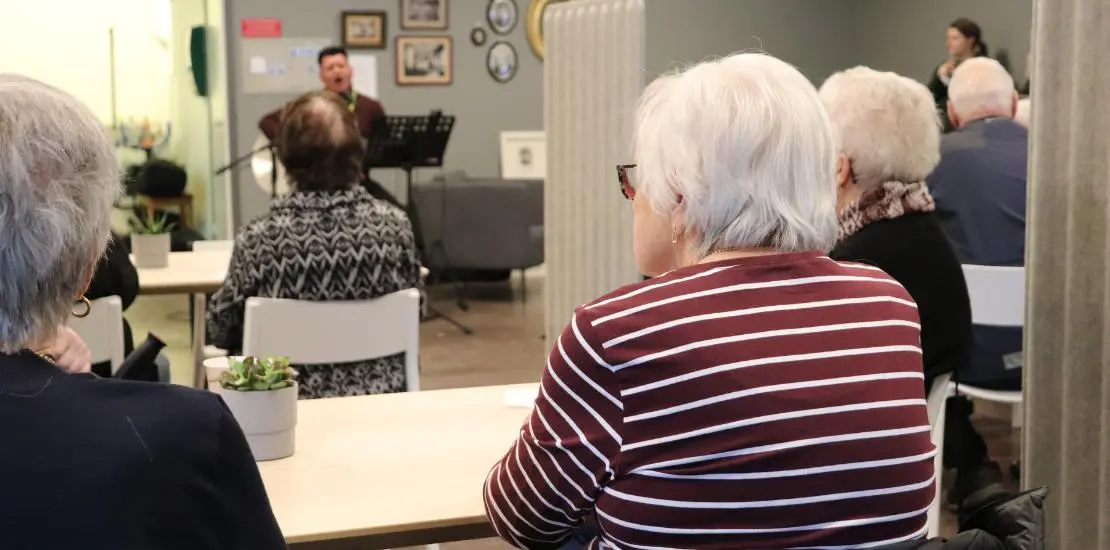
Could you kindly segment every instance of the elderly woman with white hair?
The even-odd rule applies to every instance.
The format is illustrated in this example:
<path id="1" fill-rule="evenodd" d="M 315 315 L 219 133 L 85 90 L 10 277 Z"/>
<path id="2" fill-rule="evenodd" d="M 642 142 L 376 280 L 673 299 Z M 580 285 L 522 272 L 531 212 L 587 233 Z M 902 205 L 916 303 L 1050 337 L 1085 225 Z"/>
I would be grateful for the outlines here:
<path id="1" fill-rule="evenodd" d="M 838 260 L 862 262 L 878 266 L 902 284 L 917 303 L 920 317 L 926 391 L 940 375 L 967 370 L 972 351 L 973 341 L 970 301 L 960 262 L 935 212 L 936 205 L 924 180 L 939 163 L 940 125 L 930 92 L 921 84 L 893 73 L 858 67 L 832 75 L 819 90 L 838 140 L 840 151 L 837 176 L 840 229 L 838 242 L 829 255 Z M 978 459 L 965 457 L 964 433 L 974 433 L 968 414 L 962 414 L 955 401 L 948 416 L 945 461 L 947 466 L 960 469 L 955 488 L 949 496 L 955 505 L 972 493 L 985 487 L 1002 488 L 975 475 Z"/>
<path id="2" fill-rule="evenodd" d="M 971 316 L 968 292 L 959 260 L 934 213 L 936 205 L 924 180 L 939 162 L 940 124 L 929 89 L 914 80 L 889 72 L 880 72 L 862 66 L 835 74 L 826 80 L 819 92 L 837 137 L 840 153 L 837 165 L 839 236 L 830 256 L 838 260 L 859 261 L 877 266 L 900 282 L 915 300 L 921 319 L 926 388 L 936 376 L 959 370 L 967 365 L 971 346 Z"/>
<path id="3" fill-rule="evenodd" d="M 717 548 L 872 547 L 925 537 L 927 512 L 935 492 L 916 306 L 901 285 L 875 267 L 834 261 L 825 254 L 836 239 L 836 148 L 829 122 L 813 85 L 795 68 L 768 55 L 745 53 L 705 62 L 655 81 L 645 91 L 636 110 L 632 163 L 618 166 L 620 190 L 633 203 L 633 252 L 641 271 L 656 277 L 620 288 L 576 310 L 549 356 L 534 409 L 511 450 L 492 468 L 485 485 L 487 516 L 500 537 L 520 548 L 549 548 L 567 541 L 587 515 L 595 514 L 599 530 L 589 547 Z"/>
<path id="4" fill-rule="evenodd" d="M 101 379 L 91 374 L 67 374 L 53 355 L 39 351 L 43 342 L 52 341 L 69 316 L 87 313 L 89 304 L 83 296 L 110 235 L 110 213 L 120 190 L 116 154 L 101 124 L 89 109 L 66 93 L 28 78 L 0 74 L 0 232 L 3 272 L 0 285 L 0 467 L 6 474 L 0 504 L 4 519 L 0 535 L 1 548 L 251 548 L 272 549 L 285 547 L 246 441 L 233 417 L 217 395 L 171 385 Z"/>

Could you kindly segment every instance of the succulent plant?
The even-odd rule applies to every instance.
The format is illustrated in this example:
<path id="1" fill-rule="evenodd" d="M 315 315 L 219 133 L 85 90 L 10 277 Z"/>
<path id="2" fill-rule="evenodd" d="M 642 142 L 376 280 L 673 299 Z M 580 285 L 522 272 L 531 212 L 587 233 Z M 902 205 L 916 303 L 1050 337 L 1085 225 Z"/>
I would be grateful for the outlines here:
<path id="1" fill-rule="evenodd" d="M 153 215 L 149 214 L 143 215 L 133 215 L 129 221 L 129 224 L 133 233 L 144 235 L 155 235 L 172 232 L 177 224 L 169 221 L 168 215 L 164 214 L 158 215 Z"/>
<path id="2" fill-rule="evenodd" d="M 240 359 L 229 360 L 229 370 L 221 375 L 220 382 L 221 389 L 237 391 L 267 391 L 283 389 L 293 385 L 297 374 L 291 366 L 288 357 L 265 357 L 259 358 L 248 356 Z"/>

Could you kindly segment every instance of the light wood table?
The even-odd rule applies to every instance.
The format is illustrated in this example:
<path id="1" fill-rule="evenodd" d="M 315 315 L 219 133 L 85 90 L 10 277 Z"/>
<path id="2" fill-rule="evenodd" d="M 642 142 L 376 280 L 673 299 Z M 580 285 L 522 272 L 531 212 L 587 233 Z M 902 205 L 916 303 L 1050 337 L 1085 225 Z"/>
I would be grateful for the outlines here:
<path id="1" fill-rule="evenodd" d="M 218 251 L 190 252 L 171 252 L 168 267 L 155 269 L 137 269 L 141 294 L 188 294 L 193 305 L 192 334 L 191 348 L 194 361 L 192 385 L 198 388 L 204 388 L 205 372 L 203 368 L 205 339 L 206 295 L 219 289 L 225 279 L 231 256 L 231 250 Z"/>
<path id="2" fill-rule="evenodd" d="M 534 395 L 538 387 L 530 384 L 299 401 L 295 454 L 287 459 L 258 463 L 275 514 L 287 541 L 296 549 L 394 548 L 494 536 L 485 518 L 481 487 L 492 465 L 509 450 L 530 410 L 519 405 L 521 391 Z M 506 401 L 514 393 L 516 406 Z"/>

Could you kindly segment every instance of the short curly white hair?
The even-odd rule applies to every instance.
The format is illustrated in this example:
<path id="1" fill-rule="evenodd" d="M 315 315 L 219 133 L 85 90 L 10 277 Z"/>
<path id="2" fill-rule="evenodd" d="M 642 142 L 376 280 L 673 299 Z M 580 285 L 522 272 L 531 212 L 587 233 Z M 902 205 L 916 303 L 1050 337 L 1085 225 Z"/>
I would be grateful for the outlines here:
<path id="1" fill-rule="evenodd" d="M 828 78 L 821 87 L 819 93 L 833 127 L 841 153 L 851 159 L 853 171 L 860 183 L 875 184 L 890 181 L 916 182 L 923 180 L 933 171 L 940 159 L 940 119 L 933 97 L 927 88 L 918 82 L 891 72 L 882 72 L 861 66 L 836 73 Z"/>
<path id="2" fill-rule="evenodd" d="M 74 303 L 110 236 L 112 205 L 120 193 L 118 161 L 106 131 L 91 110 L 74 97 L 58 89 L 26 77 L 0 74 L 0 255 L 0 353 L 13 353 L 32 345 L 43 345 L 70 316 Z"/>
<path id="3" fill-rule="evenodd" d="M 681 195 L 691 252 L 700 257 L 718 249 L 768 247 L 784 251 L 829 250 L 837 234 L 835 175 L 836 150 L 830 126 L 813 85 L 794 67 L 765 53 L 741 53 L 699 63 L 680 72 L 662 76 L 646 88 L 637 107 L 633 144 L 637 173 L 637 193 L 647 198 L 655 211 L 666 216 L 680 207 L 677 198 Z"/>

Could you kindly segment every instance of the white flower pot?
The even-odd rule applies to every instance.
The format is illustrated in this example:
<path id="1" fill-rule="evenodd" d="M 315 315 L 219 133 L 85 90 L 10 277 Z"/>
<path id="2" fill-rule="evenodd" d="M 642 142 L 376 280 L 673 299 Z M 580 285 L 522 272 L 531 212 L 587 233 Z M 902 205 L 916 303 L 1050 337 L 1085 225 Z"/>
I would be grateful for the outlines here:
<path id="1" fill-rule="evenodd" d="M 229 370 L 231 361 L 237 361 L 242 360 L 242 356 L 223 356 L 219 357 L 209 357 L 202 362 L 206 372 L 206 377 L 208 384 L 208 389 L 213 392 L 222 394 L 219 380 L 223 374 Z"/>
<path id="2" fill-rule="evenodd" d="M 295 446 L 295 428 L 297 421 L 297 385 L 273 391 L 239 391 L 222 389 L 218 392 L 231 411 L 245 434 L 255 460 L 260 461 L 280 459 L 293 455 Z"/>
<path id="3" fill-rule="evenodd" d="M 171 244 L 169 232 L 160 234 L 131 234 L 132 253 L 136 267 L 141 269 L 164 268 L 168 266 Z"/>

